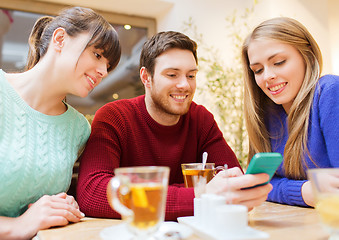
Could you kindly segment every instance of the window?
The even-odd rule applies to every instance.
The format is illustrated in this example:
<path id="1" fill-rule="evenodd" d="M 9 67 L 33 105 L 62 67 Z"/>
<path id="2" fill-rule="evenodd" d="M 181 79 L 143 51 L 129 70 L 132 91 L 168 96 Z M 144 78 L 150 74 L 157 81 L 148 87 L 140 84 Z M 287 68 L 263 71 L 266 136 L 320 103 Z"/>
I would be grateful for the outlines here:
<path id="1" fill-rule="evenodd" d="M 122 54 L 120 62 L 116 69 L 107 76 L 86 98 L 82 98 L 74 96 L 67 96 L 67 102 L 85 115 L 90 120 L 92 119 L 96 110 L 106 103 L 114 100 L 133 97 L 144 94 L 144 88 L 139 78 L 139 58 L 142 47 L 148 36 L 152 36 L 155 32 L 155 20 L 147 18 L 123 15 L 109 12 L 98 11 L 93 9 L 102 15 L 111 23 L 118 33 L 122 48 Z M 28 45 L 27 41 L 31 30 L 36 20 L 43 15 L 55 15 L 62 9 L 68 6 L 58 4 L 29 1 L 22 0 L 20 5 L 18 0 L 14 3 L 10 0 L 2 0 L 0 4 L 0 68 L 7 72 L 11 72 L 22 71 L 25 67 L 28 50 Z"/>

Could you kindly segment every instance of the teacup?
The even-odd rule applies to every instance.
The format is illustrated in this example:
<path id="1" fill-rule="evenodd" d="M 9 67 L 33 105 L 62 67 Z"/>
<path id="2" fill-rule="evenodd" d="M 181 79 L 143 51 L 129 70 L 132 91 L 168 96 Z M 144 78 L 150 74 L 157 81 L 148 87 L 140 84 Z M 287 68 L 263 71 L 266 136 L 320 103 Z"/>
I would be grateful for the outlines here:
<path id="1" fill-rule="evenodd" d="M 115 169 L 115 176 L 110 181 L 107 188 L 107 195 L 109 203 L 114 210 L 121 214 L 122 218 L 127 224 L 129 230 L 137 236 L 137 239 L 144 239 L 153 234 L 158 229 L 160 224 L 164 221 L 165 210 L 169 173 L 169 167 L 156 167 L 150 166 L 148 167 L 135 167 L 119 168 Z"/>
<path id="2" fill-rule="evenodd" d="M 315 208 L 319 215 L 322 223 L 324 227 L 331 235 L 330 239 L 339 239 L 339 168 L 317 168 L 313 169 L 309 169 L 307 172 L 308 178 L 310 180 L 315 200 Z"/>
<path id="3" fill-rule="evenodd" d="M 208 183 L 219 171 L 224 170 L 225 170 L 225 166 L 221 166 L 215 167 L 215 163 L 206 163 L 204 169 L 203 168 L 203 164 L 201 163 L 183 163 L 185 164 L 181 164 L 183 176 L 184 177 L 185 187 L 194 187 L 194 183 L 197 182 L 195 178 L 201 178 L 205 179 L 205 183 Z"/>

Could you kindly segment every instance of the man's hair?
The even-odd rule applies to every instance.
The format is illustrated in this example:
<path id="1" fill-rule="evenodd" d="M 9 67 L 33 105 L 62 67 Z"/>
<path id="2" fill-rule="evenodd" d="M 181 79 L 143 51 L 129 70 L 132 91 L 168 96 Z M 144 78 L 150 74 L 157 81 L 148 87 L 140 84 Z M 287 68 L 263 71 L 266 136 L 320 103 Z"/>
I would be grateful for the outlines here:
<path id="1" fill-rule="evenodd" d="M 140 68 L 145 67 L 150 75 L 153 77 L 154 71 L 155 62 L 157 57 L 168 50 L 176 48 L 191 51 L 194 57 L 197 65 L 198 64 L 197 53 L 197 46 L 196 42 L 192 40 L 187 36 L 179 32 L 171 31 L 167 31 L 165 32 L 160 32 L 155 35 L 150 39 L 146 41 L 143 47 L 140 58 Z"/>

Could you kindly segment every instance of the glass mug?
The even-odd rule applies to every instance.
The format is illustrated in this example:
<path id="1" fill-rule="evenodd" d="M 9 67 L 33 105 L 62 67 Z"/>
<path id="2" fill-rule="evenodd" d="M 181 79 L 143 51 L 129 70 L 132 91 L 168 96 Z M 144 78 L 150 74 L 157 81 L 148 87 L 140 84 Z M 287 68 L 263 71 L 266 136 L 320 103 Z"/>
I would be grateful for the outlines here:
<path id="1" fill-rule="evenodd" d="M 313 192 L 315 199 L 315 208 L 320 218 L 321 222 L 324 227 L 331 235 L 329 239 L 339 239 L 339 168 L 316 168 L 314 169 L 308 169 L 307 174 L 309 180 L 310 180 Z M 333 185 L 329 183 L 337 183 Z"/>
<path id="2" fill-rule="evenodd" d="M 208 183 L 219 171 L 226 170 L 225 166 L 221 166 L 215 167 L 215 163 L 206 163 L 205 167 L 206 168 L 202 169 L 202 163 L 184 163 L 186 164 L 181 164 L 185 185 L 186 188 L 190 187 L 194 187 L 194 183 L 196 182 L 195 178 L 203 178 L 207 181 L 204 183 Z"/>
<path id="3" fill-rule="evenodd" d="M 110 206 L 122 216 L 122 220 L 126 222 L 128 230 L 135 235 L 136 239 L 148 239 L 158 230 L 159 226 L 164 220 L 168 183 L 170 167 L 143 166 L 141 167 L 128 167 L 116 168 L 114 172 L 115 176 L 110 181 L 107 188 L 107 196 Z"/>

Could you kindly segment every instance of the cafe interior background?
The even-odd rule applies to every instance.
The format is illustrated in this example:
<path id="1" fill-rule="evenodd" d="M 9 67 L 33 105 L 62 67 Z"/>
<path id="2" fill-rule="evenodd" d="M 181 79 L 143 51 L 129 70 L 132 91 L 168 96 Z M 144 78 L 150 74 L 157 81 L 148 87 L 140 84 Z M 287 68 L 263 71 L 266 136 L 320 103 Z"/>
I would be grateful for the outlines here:
<path id="1" fill-rule="evenodd" d="M 67 101 L 81 112 L 91 121 L 97 109 L 108 102 L 126 98 L 130 98 L 143 94 L 144 90 L 138 75 L 139 56 L 144 41 L 156 32 L 169 30 L 182 31 L 198 42 L 199 71 L 197 84 L 198 88 L 194 100 L 198 103 L 202 104 L 213 113 L 227 141 L 232 148 L 243 165 L 246 166 L 247 142 L 247 137 L 243 119 L 242 106 L 242 75 L 239 58 L 241 42 L 254 26 L 267 19 L 280 16 L 292 17 L 304 24 L 315 38 L 322 50 L 324 61 L 323 74 L 331 73 L 339 75 L 339 1 L 332 0 L 208 0 L 88 0 L 0 0 L 0 68 L 7 72 L 22 71 L 25 65 L 28 49 L 27 40 L 31 29 L 36 19 L 42 15 L 55 15 L 63 8 L 69 6 L 80 6 L 89 7 L 99 12 L 114 26 L 118 33 L 122 44 L 122 58 L 117 68 L 111 73 L 84 99 L 73 96 L 68 96 Z"/>

